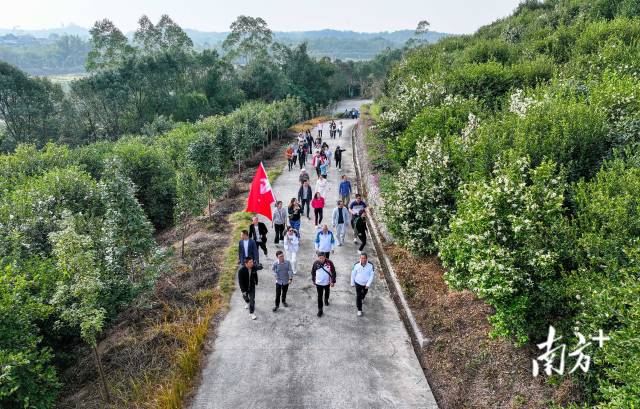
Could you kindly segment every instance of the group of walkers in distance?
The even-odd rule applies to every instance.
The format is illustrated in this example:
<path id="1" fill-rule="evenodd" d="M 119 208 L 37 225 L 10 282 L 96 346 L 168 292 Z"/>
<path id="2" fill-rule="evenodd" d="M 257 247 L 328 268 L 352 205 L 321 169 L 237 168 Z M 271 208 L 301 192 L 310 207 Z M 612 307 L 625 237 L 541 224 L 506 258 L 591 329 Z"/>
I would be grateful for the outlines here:
<path id="1" fill-rule="evenodd" d="M 275 233 L 274 244 L 283 248 L 276 251 L 276 258 L 271 267 L 276 286 L 275 305 L 272 312 L 277 312 L 281 305 L 288 307 L 286 300 L 289 287 L 298 271 L 297 258 L 301 242 L 301 223 L 303 216 L 311 221 L 311 207 L 313 211 L 315 234 L 313 244 L 317 258 L 311 267 L 311 279 L 317 290 L 318 317 L 323 316 L 323 308 L 329 305 L 330 288 L 336 284 L 336 269 L 330 257 L 335 251 L 335 247 L 345 245 L 348 227 L 353 231 L 353 242 L 358 246 L 359 261 L 354 264 L 351 273 L 351 284 L 356 290 L 357 315 L 362 317 L 362 303 L 374 279 L 374 266 L 363 251 L 367 241 L 366 203 L 358 193 L 352 201 L 353 188 L 347 176 L 342 174 L 337 194 L 336 207 L 332 210 L 330 219 L 323 224 L 325 207 L 331 190 L 327 180 L 328 169 L 331 165 L 331 156 L 335 159 L 336 169 L 341 172 L 341 160 L 344 150 L 338 145 L 333 153 L 322 139 L 323 123 L 317 126 L 318 135 L 315 141 L 309 130 L 299 134 L 297 144 L 290 144 L 285 151 L 290 172 L 298 161 L 300 165 L 299 185 L 296 197 L 290 199 L 287 208 L 278 200 L 272 214 L 272 226 Z M 258 270 L 263 269 L 260 259 L 260 250 L 267 256 L 267 241 L 268 227 L 254 216 L 251 225 L 242 232 L 238 247 L 239 262 L 238 279 L 241 291 L 251 318 L 255 320 L 255 289 L 258 284 Z M 311 155 L 311 165 L 316 171 L 315 189 L 311 187 L 311 177 L 304 167 L 307 162 L 307 155 Z M 329 125 L 331 138 L 341 137 L 343 126 L 332 121 Z"/>
<path id="2" fill-rule="evenodd" d="M 311 167 L 315 169 L 318 176 L 323 175 L 326 179 L 328 169 L 331 165 L 332 157 L 335 161 L 336 170 L 337 168 L 340 172 L 342 168 L 342 154 L 345 150 L 338 145 L 333 153 L 327 143 L 322 141 L 323 124 L 318 124 L 318 136 L 314 139 L 309 129 L 298 135 L 297 143 L 292 143 L 287 147 L 285 152 L 288 162 L 288 170 L 291 171 L 298 162 L 300 169 L 304 169 L 307 163 L 307 155 L 312 153 L 311 160 Z M 331 139 L 341 138 L 343 131 L 343 125 L 341 121 L 338 125 L 333 120 L 329 126 Z"/>

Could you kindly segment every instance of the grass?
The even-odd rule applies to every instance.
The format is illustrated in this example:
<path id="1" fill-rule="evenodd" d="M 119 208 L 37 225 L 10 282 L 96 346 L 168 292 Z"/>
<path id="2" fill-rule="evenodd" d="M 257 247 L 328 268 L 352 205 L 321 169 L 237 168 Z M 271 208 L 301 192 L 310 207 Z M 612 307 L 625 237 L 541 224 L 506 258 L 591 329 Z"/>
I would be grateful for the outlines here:
<path id="1" fill-rule="evenodd" d="M 251 213 L 238 212 L 230 215 L 229 220 L 231 227 L 231 233 L 228 245 L 224 251 L 222 270 L 218 279 L 217 288 L 201 290 L 192 297 L 201 306 L 191 313 L 187 319 L 177 323 L 172 315 L 180 315 L 185 311 L 167 311 L 167 316 L 165 321 L 158 330 L 170 335 L 178 341 L 181 346 L 175 354 L 173 359 L 172 372 L 160 382 L 156 379 L 145 379 L 143 386 L 137 385 L 139 403 L 133 406 L 157 409 L 181 409 L 186 394 L 193 388 L 193 383 L 201 369 L 201 353 L 205 343 L 209 329 L 210 322 L 220 313 L 228 308 L 230 299 L 235 289 L 235 277 L 237 265 L 237 244 L 236 240 L 243 228 L 251 222 Z"/>
<path id="2" fill-rule="evenodd" d="M 301 123 L 295 125 L 290 128 L 293 131 L 297 133 L 303 132 L 311 129 L 315 127 L 319 123 L 328 121 L 332 119 L 331 117 L 327 116 L 321 116 L 319 117 L 313 118 Z"/>

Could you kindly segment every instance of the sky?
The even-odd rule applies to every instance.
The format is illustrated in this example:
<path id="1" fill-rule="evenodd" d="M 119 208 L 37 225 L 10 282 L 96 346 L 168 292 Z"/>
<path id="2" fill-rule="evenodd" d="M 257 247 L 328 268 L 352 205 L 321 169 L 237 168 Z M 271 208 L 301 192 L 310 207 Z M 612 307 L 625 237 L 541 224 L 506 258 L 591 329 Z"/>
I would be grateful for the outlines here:
<path id="1" fill-rule="evenodd" d="M 126 0 L 0 0 L 0 28 L 38 29 L 59 27 L 73 23 L 85 27 L 90 27 L 98 19 L 109 18 L 124 32 L 136 30 L 138 17 L 146 13 L 155 23 L 162 14 L 167 14 L 182 27 L 208 31 L 226 31 L 238 15 L 247 15 L 264 18 L 273 31 L 301 31 L 325 29 L 350 30 L 362 32 L 394 31 L 404 29 L 414 29 L 420 20 L 429 20 L 432 31 L 460 34 L 475 32 L 479 27 L 511 13 L 522 0 L 368 0 L 364 1 L 338 0 Z"/>

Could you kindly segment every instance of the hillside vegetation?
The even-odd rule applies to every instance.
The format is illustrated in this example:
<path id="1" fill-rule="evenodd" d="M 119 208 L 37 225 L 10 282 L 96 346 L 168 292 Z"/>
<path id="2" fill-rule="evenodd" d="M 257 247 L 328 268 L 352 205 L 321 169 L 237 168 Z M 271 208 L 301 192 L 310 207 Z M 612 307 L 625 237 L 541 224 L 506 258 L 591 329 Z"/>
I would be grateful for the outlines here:
<path id="1" fill-rule="evenodd" d="M 639 407 L 640 403 L 640 146 L 640 3 L 632 0 L 553 0 L 523 2 L 512 15 L 481 28 L 473 35 L 447 38 L 409 53 L 388 75 L 384 96 L 371 109 L 376 118 L 375 137 L 383 141 L 387 154 L 377 161 L 385 201 L 384 218 L 396 240 L 419 255 L 438 254 L 448 272 L 444 276 L 451 289 L 468 289 L 496 309 L 491 318 L 494 336 L 507 337 L 518 345 L 544 342 L 550 325 L 554 326 L 569 350 L 578 344 L 578 331 L 594 343 L 584 352 L 593 358 L 588 373 L 578 369 L 570 375 L 576 360 L 567 356 L 564 376 L 571 376 L 584 387 L 584 405 L 611 408 Z M 601 347 L 589 339 L 601 329 L 612 338 Z"/>
<path id="2" fill-rule="evenodd" d="M 143 311 L 147 307 L 144 295 L 166 264 L 153 239 L 154 227 L 160 229 L 201 214 L 213 198 L 225 191 L 225 180 L 244 160 L 303 117 L 303 104 L 295 97 L 272 103 L 255 102 L 247 104 L 227 115 L 210 117 L 194 124 L 182 124 L 167 132 L 153 136 L 129 136 L 114 142 L 102 141 L 74 149 L 49 143 L 41 151 L 32 145 L 20 145 L 14 154 L 0 156 L 0 331 L 0 404 L 4 408 L 51 408 L 60 386 L 58 373 L 78 358 L 70 354 L 81 341 L 94 349 L 100 369 L 97 342 L 101 334 L 113 321 L 117 314 L 136 300 L 136 307 Z"/>

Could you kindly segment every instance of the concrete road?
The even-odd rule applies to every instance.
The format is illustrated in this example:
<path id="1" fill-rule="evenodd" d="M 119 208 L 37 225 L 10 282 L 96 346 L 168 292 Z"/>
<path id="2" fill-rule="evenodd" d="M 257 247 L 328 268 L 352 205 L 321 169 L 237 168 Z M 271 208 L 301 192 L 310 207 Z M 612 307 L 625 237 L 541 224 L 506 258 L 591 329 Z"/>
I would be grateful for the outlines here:
<path id="1" fill-rule="evenodd" d="M 338 247 L 331 257 L 337 268 L 337 284 L 331 291 L 330 306 L 324 308 L 324 317 L 317 318 L 317 296 L 310 272 L 315 256 L 313 241 L 316 232 L 312 222 L 303 217 L 297 275 L 290 287 L 287 299 L 289 306 L 274 313 L 275 284 L 269 269 L 277 249 L 273 243 L 273 230 L 269 234 L 269 262 L 261 255 L 261 261 L 266 268 L 260 272 L 256 296 L 256 321 L 250 320 L 239 290 L 233 295 L 230 310 L 219 329 L 213 352 L 207 357 L 201 383 L 192 404 L 193 409 L 233 408 L 438 408 L 383 278 L 378 275 L 365 301 L 363 317 L 356 317 L 355 289 L 350 286 L 350 271 L 358 256 L 351 229 L 347 233 L 346 246 Z M 324 126 L 325 139 L 333 150 L 337 144 L 346 147 L 343 157 L 343 170 L 353 181 L 354 175 L 350 136 L 355 121 L 344 120 L 345 131 L 341 139 L 328 139 L 328 124 Z M 290 172 L 286 169 L 273 185 L 276 197 L 286 203 L 297 195 L 299 167 Z M 339 172 L 332 166 L 327 177 L 331 185 L 325 210 L 325 219 L 330 225 L 330 215 L 338 195 Z M 379 265 L 373 246 L 365 248 L 375 266 Z M 310 172 L 312 185 L 316 182 L 315 172 Z"/>
<path id="2" fill-rule="evenodd" d="M 338 101 L 333 109 L 333 114 L 339 114 L 344 113 L 345 109 L 349 111 L 353 108 L 361 109 L 360 108 L 361 105 L 371 103 L 373 100 L 359 99 L 353 99 L 349 100 L 344 100 Z"/>

